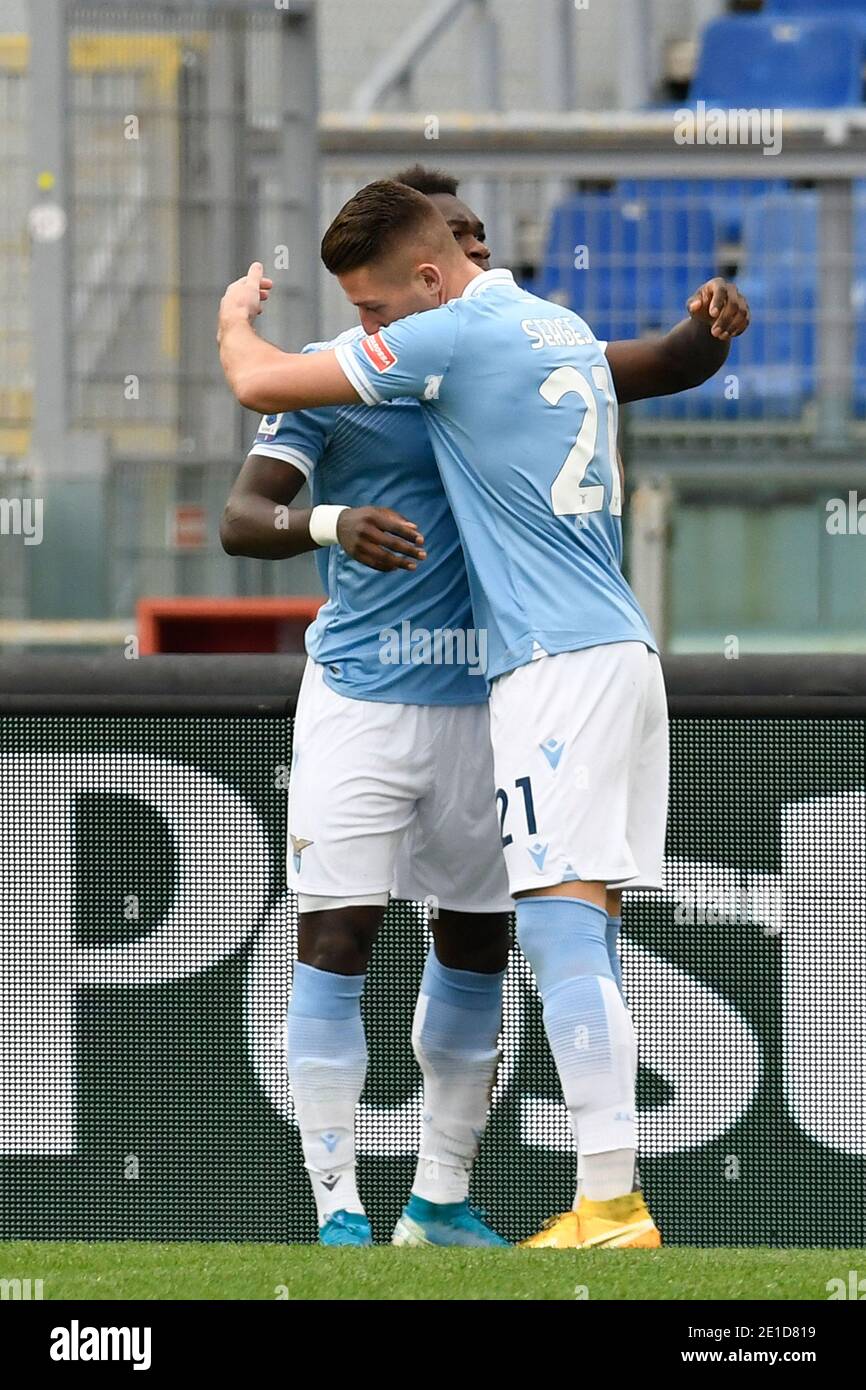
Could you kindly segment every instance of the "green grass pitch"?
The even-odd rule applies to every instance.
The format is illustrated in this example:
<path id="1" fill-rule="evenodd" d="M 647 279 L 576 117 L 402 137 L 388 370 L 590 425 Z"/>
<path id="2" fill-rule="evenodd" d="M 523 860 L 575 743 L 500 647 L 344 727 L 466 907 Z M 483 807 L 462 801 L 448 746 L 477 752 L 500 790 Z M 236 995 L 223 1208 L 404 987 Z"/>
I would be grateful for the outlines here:
<path id="1" fill-rule="evenodd" d="M 584 1299 L 655 1300 L 827 1300 L 829 1279 L 849 1280 L 849 1270 L 866 1271 L 866 1249 L 668 1248 L 655 1251 L 568 1251 L 391 1249 L 345 1250 L 292 1245 L 161 1243 L 0 1242 L 0 1279 L 42 1279 L 45 1300 L 276 1300 L 344 1299 L 367 1300 L 567 1300 Z"/>

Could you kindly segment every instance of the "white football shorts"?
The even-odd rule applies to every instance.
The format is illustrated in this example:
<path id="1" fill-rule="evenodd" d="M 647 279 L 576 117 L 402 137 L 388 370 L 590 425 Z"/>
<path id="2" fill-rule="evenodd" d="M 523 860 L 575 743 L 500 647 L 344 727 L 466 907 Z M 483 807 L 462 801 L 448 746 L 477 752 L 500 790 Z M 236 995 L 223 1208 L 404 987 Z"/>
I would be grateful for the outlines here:
<path id="1" fill-rule="evenodd" d="M 327 687 L 321 664 L 309 660 L 304 673 L 295 716 L 289 793 L 287 865 L 287 885 L 299 894 L 348 899 L 391 892 L 393 897 L 414 900 L 434 899 L 437 908 L 474 914 L 512 911 L 497 819 L 488 705 L 424 706 L 351 699 Z"/>
<path id="2" fill-rule="evenodd" d="M 668 795 L 669 757 L 667 704 L 660 659 L 642 643 L 627 641 L 553 655 L 546 654 L 494 680 L 489 700 L 499 814 L 511 893 L 577 880 L 602 882 L 613 888 L 661 888 Z"/>

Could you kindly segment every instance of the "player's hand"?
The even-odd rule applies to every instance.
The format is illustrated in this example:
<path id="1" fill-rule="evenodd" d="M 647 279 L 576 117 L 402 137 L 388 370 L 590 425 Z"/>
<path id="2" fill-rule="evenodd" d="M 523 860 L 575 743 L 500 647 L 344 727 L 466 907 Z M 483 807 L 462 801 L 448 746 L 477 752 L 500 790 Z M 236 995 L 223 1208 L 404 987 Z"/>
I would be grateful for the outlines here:
<path id="1" fill-rule="evenodd" d="M 747 301 L 734 284 L 718 276 L 704 283 L 687 302 L 688 313 L 693 319 L 711 326 L 711 336 L 727 341 L 745 332 L 750 322 L 750 313 Z"/>
<path id="2" fill-rule="evenodd" d="M 426 559 L 426 552 L 423 548 L 423 537 L 413 523 L 391 509 L 366 506 L 355 508 L 347 508 L 340 513 L 337 523 L 337 538 L 347 553 L 362 564 L 379 571 L 400 569 L 415 570 L 418 562 Z"/>
<path id="3" fill-rule="evenodd" d="M 264 268 L 261 262 L 253 262 L 245 276 L 229 285 L 220 303 L 218 336 L 224 328 L 239 321 L 253 322 L 256 316 L 260 314 L 273 286 L 273 281 L 264 276 Z"/>

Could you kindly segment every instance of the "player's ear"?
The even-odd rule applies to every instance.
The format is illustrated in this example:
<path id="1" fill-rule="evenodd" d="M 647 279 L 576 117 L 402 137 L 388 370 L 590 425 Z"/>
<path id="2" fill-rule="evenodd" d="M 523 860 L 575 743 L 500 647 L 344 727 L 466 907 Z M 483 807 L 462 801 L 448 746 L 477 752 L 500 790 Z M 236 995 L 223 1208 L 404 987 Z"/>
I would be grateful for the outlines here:
<path id="1" fill-rule="evenodd" d="M 425 289 L 436 302 L 440 302 L 444 284 L 444 276 L 440 268 L 435 263 L 426 263 L 419 266 L 417 272 L 424 284 Z"/>

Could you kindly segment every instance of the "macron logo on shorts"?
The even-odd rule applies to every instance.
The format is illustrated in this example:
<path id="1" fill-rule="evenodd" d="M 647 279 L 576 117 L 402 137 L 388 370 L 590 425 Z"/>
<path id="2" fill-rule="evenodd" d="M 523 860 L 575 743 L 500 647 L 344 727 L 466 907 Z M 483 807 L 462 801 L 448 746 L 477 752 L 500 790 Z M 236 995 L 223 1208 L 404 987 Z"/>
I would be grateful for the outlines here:
<path id="1" fill-rule="evenodd" d="M 362 339 L 360 345 L 374 368 L 379 372 L 385 372 L 395 365 L 398 359 L 388 346 L 382 337 L 380 332 Z"/>

